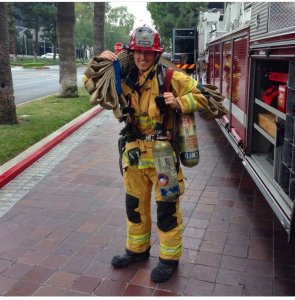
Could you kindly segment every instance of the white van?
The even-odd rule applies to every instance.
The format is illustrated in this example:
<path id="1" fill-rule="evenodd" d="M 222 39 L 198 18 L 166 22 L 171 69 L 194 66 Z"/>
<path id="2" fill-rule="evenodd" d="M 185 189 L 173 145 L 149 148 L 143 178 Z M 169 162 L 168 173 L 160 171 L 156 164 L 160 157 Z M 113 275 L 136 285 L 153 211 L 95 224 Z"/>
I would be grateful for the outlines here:
<path id="1" fill-rule="evenodd" d="M 47 59 L 48 58 L 53 59 L 54 53 L 47 53 L 41 56 L 41 58 L 43 58 Z M 56 58 L 59 58 L 59 56 L 60 55 L 56 54 Z"/>

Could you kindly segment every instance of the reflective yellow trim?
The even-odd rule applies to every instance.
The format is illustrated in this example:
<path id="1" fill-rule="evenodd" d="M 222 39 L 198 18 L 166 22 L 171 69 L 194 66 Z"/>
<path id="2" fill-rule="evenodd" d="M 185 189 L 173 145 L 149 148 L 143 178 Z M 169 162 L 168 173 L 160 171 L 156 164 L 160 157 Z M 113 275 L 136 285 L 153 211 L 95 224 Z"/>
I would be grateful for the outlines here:
<path id="1" fill-rule="evenodd" d="M 188 106 L 189 111 L 192 112 L 196 111 L 197 107 L 197 101 L 193 98 L 192 93 L 190 93 L 186 95 L 185 96 L 187 100 Z"/>
<path id="2" fill-rule="evenodd" d="M 156 119 L 151 118 L 148 116 L 139 116 L 138 119 L 138 125 L 141 127 L 153 126 L 154 128 L 154 124 L 155 126 L 158 121 L 159 123 L 159 120 L 154 120 Z"/>
<path id="3" fill-rule="evenodd" d="M 122 156 L 122 159 L 125 163 L 129 164 L 129 160 L 128 157 L 127 152 L 124 152 Z"/>
<path id="4" fill-rule="evenodd" d="M 152 158 L 144 158 L 140 157 L 139 162 L 138 166 L 137 164 L 138 169 L 155 168 L 155 160 Z M 123 154 L 122 159 L 125 164 L 129 165 L 129 161 L 128 156 L 126 150 Z M 173 156 L 175 163 L 177 160 L 176 153 L 173 150 Z"/>
<path id="5" fill-rule="evenodd" d="M 153 124 L 152 123 L 151 117 L 150 119 L 148 116 L 139 116 L 138 118 L 138 122 L 140 126 L 144 126 L 145 124 L 145 126 Z"/>
<path id="6" fill-rule="evenodd" d="M 167 256 L 174 256 L 180 254 L 181 254 L 182 250 L 182 243 L 177 244 L 179 245 L 173 246 L 168 246 L 161 243 L 160 244 L 160 252 Z"/>
<path id="7" fill-rule="evenodd" d="M 187 89 L 185 90 L 183 94 L 185 95 L 186 94 L 191 93 L 192 90 L 195 83 L 195 81 L 194 80 L 190 80 L 189 84 L 187 85 Z"/>
<path id="8" fill-rule="evenodd" d="M 130 244 L 142 245 L 145 244 L 149 243 L 151 235 L 151 233 L 146 233 L 148 234 L 140 235 L 127 235 L 127 239 Z"/>
<path id="9" fill-rule="evenodd" d="M 155 168 L 154 159 L 140 159 L 138 166 L 138 169 Z"/>
<path id="10" fill-rule="evenodd" d="M 154 163 L 154 159 L 146 158 L 140 158 L 139 160 L 138 169 L 154 168 L 155 167 Z M 128 165 L 129 165 L 129 161 L 128 156 L 126 152 L 124 152 L 122 158 L 124 162 Z"/>

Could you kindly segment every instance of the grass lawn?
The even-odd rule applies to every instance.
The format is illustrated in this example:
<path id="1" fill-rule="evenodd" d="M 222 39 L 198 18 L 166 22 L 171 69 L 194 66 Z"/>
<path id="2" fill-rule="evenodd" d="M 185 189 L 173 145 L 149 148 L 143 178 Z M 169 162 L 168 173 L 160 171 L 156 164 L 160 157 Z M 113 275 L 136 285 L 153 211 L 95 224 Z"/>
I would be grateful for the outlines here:
<path id="1" fill-rule="evenodd" d="M 0 125 L 0 166 L 42 139 L 93 107 L 93 105 L 89 104 L 89 94 L 83 87 L 79 91 L 80 98 L 61 98 L 54 96 L 45 97 L 40 100 L 24 104 L 17 107 L 17 115 L 19 124 L 13 125 Z"/>
<path id="2" fill-rule="evenodd" d="M 50 59 L 43 59 L 39 57 L 36 60 L 30 57 L 26 57 L 18 56 L 15 62 L 13 58 L 10 58 L 10 65 L 13 66 L 21 66 L 24 64 L 37 63 L 44 63 L 45 66 L 55 65 L 59 65 L 59 59 L 54 59 L 56 60 Z M 88 60 L 78 59 L 76 59 L 76 64 L 78 65 L 83 64 L 87 64 L 88 62 Z"/>
<path id="3" fill-rule="evenodd" d="M 22 64 L 35 63 L 43 63 L 46 65 L 58 65 L 59 63 L 59 59 L 54 60 L 52 59 L 47 59 L 37 58 L 35 61 L 33 58 L 29 57 L 24 57 L 18 56 L 15 62 L 13 58 L 10 58 L 10 65 L 13 66 L 22 66 Z"/>

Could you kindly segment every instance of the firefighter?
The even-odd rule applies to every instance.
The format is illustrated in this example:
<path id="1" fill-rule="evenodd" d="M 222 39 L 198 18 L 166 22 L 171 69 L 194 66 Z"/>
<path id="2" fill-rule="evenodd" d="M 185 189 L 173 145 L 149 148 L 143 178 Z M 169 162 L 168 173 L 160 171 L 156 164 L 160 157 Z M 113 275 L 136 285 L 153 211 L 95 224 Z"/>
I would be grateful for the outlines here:
<path id="1" fill-rule="evenodd" d="M 159 236 L 159 260 L 157 266 L 151 271 L 151 279 L 156 282 L 163 282 L 168 280 L 177 267 L 182 253 L 182 232 L 183 228 L 180 208 L 179 197 L 174 201 L 167 201 L 162 199 L 154 161 L 153 148 L 154 138 L 156 134 L 156 126 L 161 124 L 166 131 L 173 131 L 173 111 L 177 110 L 180 113 L 191 113 L 207 106 L 208 101 L 197 87 L 198 82 L 182 72 L 174 71 L 171 81 L 172 92 L 167 91 L 162 94 L 163 103 L 167 113 L 162 113 L 155 100 L 160 92 L 158 72 L 159 59 L 164 50 L 160 44 L 160 36 L 156 30 L 145 25 L 134 30 L 131 36 L 129 47 L 129 55 L 133 56 L 136 67 L 132 69 L 128 75 L 123 78 L 121 83 L 124 94 L 129 101 L 130 116 L 127 122 L 125 134 L 132 136 L 124 146 L 124 151 L 122 157 L 122 165 L 124 172 L 124 186 L 126 191 L 127 235 L 124 254 L 114 256 L 111 263 L 114 268 L 123 268 L 137 261 L 145 261 L 150 257 L 151 237 L 151 193 L 154 186 L 157 215 L 157 224 Z M 180 196 L 184 191 L 184 176 L 180 167 L 177 174 Z M 99 57 L 112 61 L 118 60 L 116 54 L 106 50 Z"/>
<path id="2" fill-rule="evenodd" d="M 117 42 L 116 44 L 115 42 L 114 49 L 114 53 L 117 54 L 118 54 L 122 51 L 123 51 L 124 46 L 123 43 L 121 43 Z"/>

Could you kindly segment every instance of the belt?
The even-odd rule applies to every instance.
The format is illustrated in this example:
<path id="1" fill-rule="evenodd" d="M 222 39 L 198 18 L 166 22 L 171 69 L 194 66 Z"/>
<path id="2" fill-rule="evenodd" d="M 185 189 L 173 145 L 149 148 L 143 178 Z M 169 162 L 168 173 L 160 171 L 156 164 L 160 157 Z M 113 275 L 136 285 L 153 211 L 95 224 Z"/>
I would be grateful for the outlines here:
<path id="1" fill-rule="evenodd" d="M 153 141 L 157 139 L 157 134 L 151 134 L 147 135 L 144 135 L 138 138 L 142 140 Z M 168 140 L 172 140 L 172 138 L 171 134 L 168 134 L 167 137 Z"/>
<path id="2" fill-rule="evenodd" d="M 151 134 L 143 136 L 143 138 L 141 139 L 149 141 L 154 141 L 156 139 L 157 135 L 155 134 Z"/>
<path id="3" fill-rule="evenodd" d="M 155 134 L 150 134 L 148 135 L 141 135 L 136 138 L 142 140 L 152 141 L 156 140 L 157 135 Z"/>

